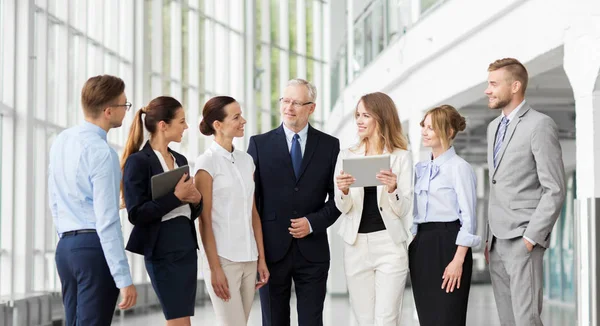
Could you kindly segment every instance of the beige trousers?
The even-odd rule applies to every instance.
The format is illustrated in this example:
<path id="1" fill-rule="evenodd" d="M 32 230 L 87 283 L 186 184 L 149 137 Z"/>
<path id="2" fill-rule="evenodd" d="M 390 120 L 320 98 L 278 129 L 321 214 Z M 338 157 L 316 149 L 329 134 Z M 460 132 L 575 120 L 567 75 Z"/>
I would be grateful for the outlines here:
<path id="1" fill-rule="evenodd" d="M 221 298 L 217 297 L 211 283 L 211 274 L 208 262 L 204 259 L 204 274 L 205 282 L 219 326 L 238 326 L 247 325 L 248 320 L 254 298 L 257 273 L 257 261 L 245 262 L 235 262 L 219 257 L 221 265 L 227 279 L 231 298 L 228 302 L 223 301 Z"/>

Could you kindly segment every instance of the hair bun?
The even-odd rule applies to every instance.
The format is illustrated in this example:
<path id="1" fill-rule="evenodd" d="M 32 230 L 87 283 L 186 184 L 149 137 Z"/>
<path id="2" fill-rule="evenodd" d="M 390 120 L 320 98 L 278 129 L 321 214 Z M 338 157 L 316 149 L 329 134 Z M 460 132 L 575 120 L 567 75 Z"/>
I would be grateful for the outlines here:
<path id="1" fill-rule="evenodd" d="M 214 130 L 212 126 L 208 125 L 204 119 L 200 122 L 199 128 L 200 132 L 204 135 L 209 136 L 214 134 Z"/>
<path id="2" fill-rule="evenodd" d="M 464 116 L 460 116 L 460 119 L 459 117 L 458 122 L 456 128 L 457 126 L 458 131 L 464 131 L 466 128 L 466 120 Z"/>

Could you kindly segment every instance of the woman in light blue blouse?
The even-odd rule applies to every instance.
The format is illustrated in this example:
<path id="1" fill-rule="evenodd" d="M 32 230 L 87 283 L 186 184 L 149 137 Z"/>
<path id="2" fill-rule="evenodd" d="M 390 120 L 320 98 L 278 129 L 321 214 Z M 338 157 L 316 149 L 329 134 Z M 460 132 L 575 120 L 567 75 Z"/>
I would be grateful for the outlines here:
<path id="1" fill-rule="evenodd" d="M 466 126 L 465 120 L 453 106 L 443 105 L 428 111 L 421 122 L 423 146 L 431 148 L 430 160 L 420 162 L 415 166 L 414 209 L 414 216 L 412 232 L 415 237 L 409 248 L 409 266 L 414 298 L 421 326 L 438 325 L 465 325 L 468 299 L 472 270 L 472 255 L 471 248 L 480 244 L 481 238 L 475 234 L 476 226 L 476 177 L 470 164 L 456 154 L 452 142 L 458 132 L 463 131 Z"/>

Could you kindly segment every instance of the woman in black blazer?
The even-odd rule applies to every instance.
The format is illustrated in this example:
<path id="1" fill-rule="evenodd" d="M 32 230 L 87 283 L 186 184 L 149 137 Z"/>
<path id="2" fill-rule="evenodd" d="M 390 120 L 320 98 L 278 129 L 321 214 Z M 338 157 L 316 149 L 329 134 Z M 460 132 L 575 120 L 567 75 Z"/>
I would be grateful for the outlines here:
<path id="1" fill-rule="evenodd" d="M 152 201 L 151 176 L 188 164 L 186 158 L 168 147 L 169 142 L 181 142 L 184 130 L 188 128 L 185 118 L 185 113 L 180 103 L 174 98 L 162 96 L 154 99 L 145 107 L 137 112 L 131 128 L 121 163 L 123 171 L 122 189 L 129 220 L 134 226 L 127 245 L 126 250 L 145 256 L 145 264 L 153 286 L 161 304 L 168 326 L 190 325 L 190 316 L 194 315 L 197 279 L 197 237 L 193 221 L 200 215 L 202 208 L 201 196 L 188 176 L 184 175 L 173 191 Z M 139 150 L 143 140 L 143 124 L 150 134 L 150 140 Z M 142 125 L 142 114 L 144 121 Z"/>

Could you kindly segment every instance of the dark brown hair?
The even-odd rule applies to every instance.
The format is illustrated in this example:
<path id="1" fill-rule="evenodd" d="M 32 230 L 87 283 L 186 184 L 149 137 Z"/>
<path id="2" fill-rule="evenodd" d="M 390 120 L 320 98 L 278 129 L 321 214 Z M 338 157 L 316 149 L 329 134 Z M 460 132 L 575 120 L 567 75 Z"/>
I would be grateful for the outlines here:
<path id="1" fill-rule="evenodd" d="M 528 82 L 528 74 L 527 70 L 521 62 L 516 59 L 512 58 L 504 58 L 495 61 L 488 66 L 488 72 L 495 71 L 503 68 L 510 74 L 512 78 L 512 82 L 516 80 L 520 82 L 522 86 L 521 89 L 523 96 L 527 88 Z"/>
<path id="2" fill-rule="evenodd" d="M 223 122 L 226 116 L 225 107 L 230 104 L 236 102 L 234 98 L 227 96 L 217 96 L 208 100 L 204 107 L 202 112 L 203 118 L 199 126 L 199 129 L 201 133 L 207 136 L 214 135 L 215 131 L 213 124 L 216 121 Z"/>
<path id="3" fill-rule="evenodd" d="M 421 127 L 424 127 L 424 123 L 427 116 L 431 115 L 432 126 L 436 134 L 440 139 L 443 147 L 449 147 L 452 141 L 460 131 L 466 130 L 466 120 L 452 105 L 442 105 L 429 110 L 424 116 L 424 117 L 420 123 Z"/>
<path id="4" fill-rule="evenodd" d="M 131 126 L 128 137 L 121 160 L 121 171 L 123 171 L 127 158 L 131 155 L 139 151 L 143 141 L 143 131 L 144 125 L 148 132 L 152 135 L 156 132 L 157 126 L 160 121 L 164 121 L 169 124 L 174 119 L 177 112 L 182 106 L 180 102 L 172 97 L 164 96 L 160 96 L 150 101 L 147 106 L 142 108 L 137 111 Z M 142 123 L 142 114 L 145 115 Z M 123 185 L 121 180 L 121 189 L 123 189 Z"/>
<path id="5" fill-rule="evenodd" d="M 111 104 L 124 92 L 125 84 L 121 78 L 109 75 L 99 75 L 88 79 L 82 88 L 81 93 L 81 103 L 85 115 L 96 119 L 103 111 L 107 105 Z"/>
<path id="6" fill-rule="evenodd" d="M 379 143 L 381 147 L 376 150 L 380 153 L 386 148 L 390 153 L 397 149 L 407 150 L 407 140 L 403 133 L 402 127 L 397 109 L 392 99 L 387 94 L 380 92 L 377 92 L 364 95 L 359 99 L 358 103 L 362 102 L 366 110 L 372 115 L 376 122 L 377 126 L 377 132 L 380 139 Z M 363 139 L 360 145 L 366 145 L 369 140 Z"/>

